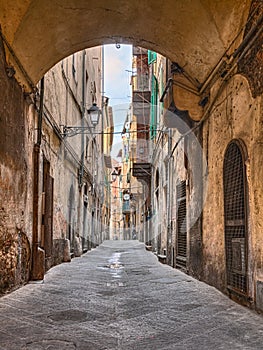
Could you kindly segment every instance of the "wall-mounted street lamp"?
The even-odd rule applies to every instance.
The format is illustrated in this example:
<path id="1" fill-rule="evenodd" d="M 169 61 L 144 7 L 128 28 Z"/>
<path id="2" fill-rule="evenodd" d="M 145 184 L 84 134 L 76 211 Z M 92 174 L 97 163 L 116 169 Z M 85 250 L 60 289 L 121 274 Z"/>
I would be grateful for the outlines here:
<path id="1" fill-rule="evenodd" d="M 99 108 L 96 103 L 92 103 L 94 104 L 88 109 L 87 108 L 87 113 L 90 117 L 90 119 L 92 126 L 63 126 L 63 132 L 62 136 L 65 137 L 65 136 L 69 137 L 74 136 L 78 134 L 80 134 L 86 131 L 87 130 L 92 131 L 89 129 L 93 128 L 97 127 L 96 126 L 99 122 L 99 118 L 101 114 L 101 110 Z"/>
<path id="2" fill-rule="evenodd" d="M 115 182 L 117 178 L 118 175 L 119 177 L 119 175 L 118 171 L 114 168 L 114 169 L 111 174 L 112 180 L 112 182 Z"/>
<path id="3" fill-rule="evenodd" d="M 92 103 L 94 104 L 87 110 L 88 115 L 90 115 L 90 119 L 92 124 L 94 127 L 98 124 L 99 120 L 99 117 L 101 113 L 101 111 L 98 107 L 96 103 Z"/>

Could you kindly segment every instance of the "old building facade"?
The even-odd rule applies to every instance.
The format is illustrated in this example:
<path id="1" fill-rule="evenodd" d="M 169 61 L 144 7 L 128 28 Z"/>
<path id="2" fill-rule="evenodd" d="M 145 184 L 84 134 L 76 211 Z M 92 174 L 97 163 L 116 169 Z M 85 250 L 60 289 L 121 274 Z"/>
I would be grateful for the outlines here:
<path id="1" fill-rule="evenodd" d="M 102 214 L 102 199 L 104 192 L 100 184 L 104 181 L 103 156 L 103 139 L 101 134 L 102 126 L 105 126 L 107 106 L 101 93 L 102 89 L 102 48 L 99 47 L 77 53 L 59 63 L 45 75 L 44 112 L 44 137 L 43 154 L 45 171 L 45 161 L 50 164 L 50 172 L 54 172 L 54 182 L 57 178 L 57 186 L 54 186 L 53 203 L 53 231 L 54 245 L 58 250 L 57 256 L 62 256 L 61 251 L 65 244 L 64 239 L 68 240 L 70 244 L 71 255 L 77 256 L 91 248 L 92 244 L 99 244 L 102 238 L 98 236 Z M 99 123 L 94 126 L 90 121 L 88 110 L 94 103 L 103 108 Z M 55 131 L 61 130 L 58 136 Z"/>
<path id="2" fill-rule="evenodd" d="M 45 272 L 52 266 L 65 261 L 70 261 L 72 257 L 77 256 L 101 243 L 109 234 L 110 202 L 107 187 L 110 171 L 105 166 L 105 157 L 110 151 L 112 140 L 108 133 L 112 130 L 112 117 L 108 104 L 108 99 L 102 95 L 103 69 L 103 54 L 102 47 L 81 51 L 60 62 L 46 74 L 41 81 L 35 94 L 24 94 L 13 78 L 7 75 L 5 70 L 4 49 L 2 45 L 2 63 L 3 81 L 10 85 L 10 89 L 16 88 L 21 103 L 18 107 L 16 102 L 17 112 L 21 119 L 20 124 L 15 126 L 10 118 L 10 125 L 3 129 L 3 145 L 13 140 L 18 143 L 12 162 L 13 166 L 10 170 L 3 163 L 2 178 L 2 193 L 9 198 L 5 200 L 2 195 L 2 225 L 3 233 L 1 237 L 1 293 L 31 279 L 43 279 Z M 98 123 L 93 125 L 90 119 L 89 110 L 93 104 L 98 104 L 100 113 Z M 11 185 L 11 178 L 13 183 L 17 183 L 16 191 Z M 12 206 L 9 197 L 13 198 Z"/>
<path id="3" fill-rule="evenodd" d="M 198 90 L 198 82 L 192 80 L 180 65 L 148 50 L 148 66 L 143 69 L 148 80 L 143 92 L 150 91 L 151 97 L 151 110 L 147 111 L 146 126 L 148 130 L 151 170 L 151 192 L 147 209 L 149 213 L 150 240 L 145 240 L 161 260 L 216 287 L 238 302 L 255 307 L 259 310 L 263 310 L 262 297 L 262 268 L 261 195 L 261 143 L 262 91 L 263 75 L 256 72 L 263 63 L 261 53 L 262 33 L 256 31 L 262 4 L 255 2 L 251 9 L 251 17 L 239 46 L 231 59 L 222 58 L 201 94 Z M 192 110 L 187 107 L 189 100 L 198 100 L 198 107 Z M 135 79 L 140 80 L 140 73 L 137 69 Z M 143 57 L 141 52 L 141 57 L 134 56 L 139 63 Z M 252 32 L 258 33 L 252 38 Z"/>

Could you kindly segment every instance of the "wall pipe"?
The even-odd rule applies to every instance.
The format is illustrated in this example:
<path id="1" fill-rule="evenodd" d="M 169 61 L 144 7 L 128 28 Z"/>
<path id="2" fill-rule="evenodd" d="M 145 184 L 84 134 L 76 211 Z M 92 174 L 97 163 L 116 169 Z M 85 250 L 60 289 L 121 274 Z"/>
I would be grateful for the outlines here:
<path id="1" fill-rule="evenodd" d="M 44 76 L 41 80 L 40 87 L 40 104 L 38 112 L 38 126 L 37 131 L 38 129 L 37 138 L 37 143 L 40 147 L 42 139 L 42 129 L 43 115 L 44 97 Z"/>
<path id="2" fill-rule="evenodd" d="M 84 49 L 82 52 L 82 93 L 81 112 L 81 128 L 84 128 L 85 124 L 86 100 L 86 90 L 85 86 L 86 82 L 86 62 L 85 60 L 86 56 L 86 52 Z M 80 168 L 79 185 L 80 191 L 83 184 L 84 166 L 84 148 L 85 144 L 84 133 L 81 133 L 81 163 Z"/>
<path id="3" fill-rule="evenodd" d="M 171 232 L 171 192 L 172 194 L 171 187 L 171 175 L 172 171 L 171 166 L 171 157 L 168 157 L 167 172 L 168 172 L 167 177 L 167 204 L 166 202 L 167 210 L 167 250 L 166 248 L 167 259 L 171 259 L 171 253 L 169 247 L 170 249 L 172 241 Z M 172 146 L 172 132 L 171 127 L 168 132 L 168 155 L 170 154 Z"/>
<path id="4" fill-rule="evenodd" d="M 222 81 L 213 100 L 210 104 L 200 120 L 195 126 L 182 135 L 180 137 L 174 146 L 171 152 L 170 157 L 172 157 L 175 150 L 178 146 L 181 140 L 186 136 L 193 132 L 201 126 L 207 119 L 212 113 L 214 104 L 221 94 L 227 81 L 231 78 L 232 74 L 238 63 L 244 56 L 252 46 L 257 38 L 261 34 L 263 30 L 263 26 L 262 25 L 256 34 L 255 33 L 257 28 L 263 21 L 263 15 L 261 15 L 256 24 L 248 33 L 243 41 L 232 56 L 229 62 L 231 62 L 231 67 L 228 67 L 226 74 L 222 77 Z M 201 90 L 204 88 L 202 86 Z"/>
<path id="5" fill-rule="evenodd" d="M 25 78 L 27 82 L 28 85 L 32 91 L 32 92 L 36 92 L 36 87 L 29 76 L 29 75 L 23 66 L 21 62 L 14 51 L 12 47 L 9 43 L 2 31 L 1 26 L 0 27 L 0 36 L 5 44 L 7 48 L 14 60 L 22 74 Z"/>
<path id="6" fill-rule="evenodd" d="M 37 141 L 34 146 L 33 155 L 33 211 L 32 234 L 32 247 L 31 276 L 31 280 L 42 280 L 44 277 L 44 252 L 42 255 L 42 259 L 40 259 L 39 242 L 38 232 L 39 218 L 39 185 L 40 155 L 40 151 L 42 136 L 43 107 L 44 95 L 44 76 L 41 80 L 40 89 L 40 105 L 38 110 Z"/>
<path id="7" fill-rule="evenodd" d="M 262 29 L 261 25 L 263 21 L 263 13 L 259 18 L 256 23 L 250 30 L 247 34 L 242 42 L 239 46 L 234 52 L 231 56 L 227 56 L 226 51 L 224 55 L 220 60 L 208 77 L 201 87 L 200 91 L 200 95 L 201 94 L 206 90 L 211 87 L 212 83 L 213 85 L 214 79 L 218 76 L 222 69 L 224 69 L 224 65 L 231 65 L 229 64 L 235 65 L 235 59 L 239 57 L 237 56 L 244 51 L 248 51 L 246 50 L 251 47 L 252 44 L 258 36 Z M 256 33 L 256 32 L 258 28 L 260 28 L 258 33 Z M 230 46 L 231 46 L 233 42 L 232 42 Z"/>

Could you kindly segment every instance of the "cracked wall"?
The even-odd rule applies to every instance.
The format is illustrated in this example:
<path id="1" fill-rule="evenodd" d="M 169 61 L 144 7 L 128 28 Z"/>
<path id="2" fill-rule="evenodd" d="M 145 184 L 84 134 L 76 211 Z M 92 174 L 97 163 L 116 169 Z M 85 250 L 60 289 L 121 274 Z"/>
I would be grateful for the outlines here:
<path id="1" fill-rule="evenodd" d="M 13 77 L 8 77 L 6 73 L 6 66 L 3 46 L 0 42 L 0 293 L 14 287 L 27 281 L 29 276 L 30 254 L 30 246 L 28 237 L 31 237 L 31 231 L 29 215 L 31 208 L 28 200 L 30 179 L 29 175 L 30 161 L 27 155 L 29 151 L 28 137 L 30 128 L 30 124 L 25 116 L 28 108 L 25 102 L 23 93 L 21 88 Z"/>
<path id="2" fill-rule="evenodd" d="M 262 262 L 263 258 L 262 217 L 263 198 L 262 171 L 263 164 L 262 121 L 262 96 L 253 99 L 247 78 L 237 73 L 226 85 L 224 90 L 217 102 L 209 119 L 205 124 L 203 129 L 204 141 L 204 151 L 206 152 L 208 168 L 208 188 L 203 213 L 203 244 L 204 266 L 203 277 L 205 281 L 226 292 L 225 244 L 224 239 L 224 206 L 223 183 L 223 164 L 225 151 L 231 140 L 236 139 L 241 141 L 246 149 L 247 157 L 245 161 L 247 189 L 248 229 L 248 273 L 249 295 L 254 301 L 256 296 L 255 284 L 263 279 L 263 267 Z M 216 85 L 211 93 L 214 94 L 217 89 Z"/>

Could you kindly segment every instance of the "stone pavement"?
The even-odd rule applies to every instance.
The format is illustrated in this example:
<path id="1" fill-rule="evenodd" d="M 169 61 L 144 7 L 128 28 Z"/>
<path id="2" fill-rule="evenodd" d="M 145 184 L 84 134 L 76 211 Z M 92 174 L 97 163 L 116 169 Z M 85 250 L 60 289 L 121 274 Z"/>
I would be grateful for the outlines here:
<path id="1" fill-rule="evenodd" d="M 73 349 L 92 350 L 112 349 L 135 350 L 195 349 L 204 350 L 263 349 L 263 316 L 234 303 L 215 289 L 165 265 L 160 264 L 152 253 L 146 251 L 143 244 L 136 241 L 106 241 L 104 244 L 81 257 L 53 268 L 46 274 L 44 284 L 29 284 L 10 294 L 0 298 L 0 349 L 15 350 L 43 350 Z"/>

